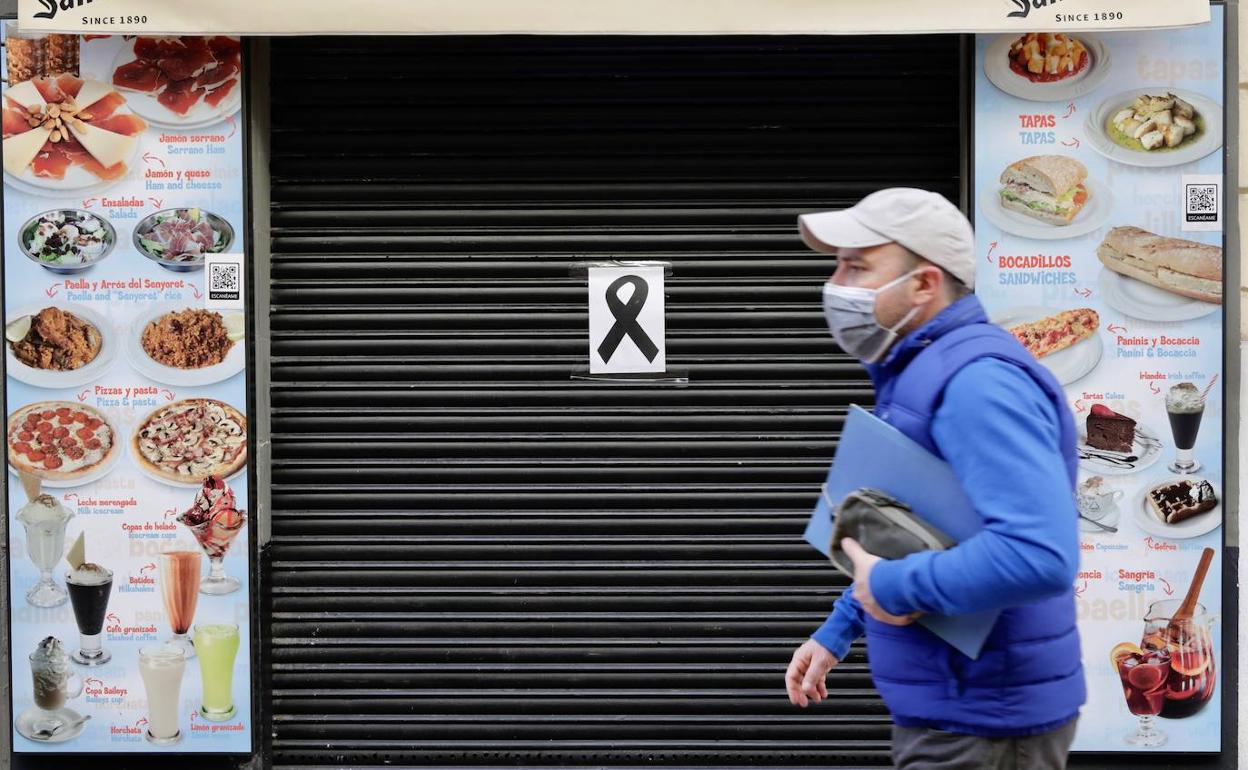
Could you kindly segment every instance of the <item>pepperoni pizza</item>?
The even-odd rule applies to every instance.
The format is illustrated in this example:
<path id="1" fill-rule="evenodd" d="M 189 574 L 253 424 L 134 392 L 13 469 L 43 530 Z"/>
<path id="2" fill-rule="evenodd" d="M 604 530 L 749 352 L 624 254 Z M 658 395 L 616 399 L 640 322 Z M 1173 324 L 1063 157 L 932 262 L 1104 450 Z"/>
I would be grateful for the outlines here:
<path id="1" fill-rule="evenodd" d="M 9 416 L 7 437 L 9 462 L 16 469 L 50 481 L 71 481 L 87 476 L 114 458 L 116 450 L 115 431 L 101 412 L 87 405 L 62 401 L 49 401 L 31 404 L 17 410 Z"/>

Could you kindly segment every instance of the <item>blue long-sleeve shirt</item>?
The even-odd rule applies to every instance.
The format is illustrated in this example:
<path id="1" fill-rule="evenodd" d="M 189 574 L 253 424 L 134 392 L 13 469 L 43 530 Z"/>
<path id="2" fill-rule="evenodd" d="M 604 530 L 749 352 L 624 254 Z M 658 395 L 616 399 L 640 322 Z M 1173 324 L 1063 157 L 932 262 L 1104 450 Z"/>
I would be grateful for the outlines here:
<path id="1" fill-rule="evenodd" d="M 930 426 L 933 441 L 966 489 L 983 519 L 983 530 L 945 552 L 920 552 L 899 560 L 877 562 L 871 573 L 871 592 L 881 607 L 892 614 L 924 613 L 956 615 L 1030 603 L 1059 593 L 1073 584 L 1079 561 L 1077 514 L 1064 458 L 1059 448 L 1059 417 L 1049 399 L 1026 372 L 1007 362 L 988 358 L 971 363 L 950 380 Z M 831 616 L 812 636 L 840 660 L 864 630 L 864 610 L 854 597 L 852 585 L 834 605 Z"/>

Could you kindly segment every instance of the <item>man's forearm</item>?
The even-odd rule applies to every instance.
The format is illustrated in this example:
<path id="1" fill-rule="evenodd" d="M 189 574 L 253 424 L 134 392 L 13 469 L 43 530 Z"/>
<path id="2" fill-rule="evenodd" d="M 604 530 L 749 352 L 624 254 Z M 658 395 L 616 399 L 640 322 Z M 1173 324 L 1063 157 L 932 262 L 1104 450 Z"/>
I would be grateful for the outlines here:
<path id="1" fill-rule="evenodd" d="M 945 552 L 922 552 L 898 561 L 877 563 L 872 575 L 872 592 L 882 608 L 893 614 L 917 612 L 945 615 L 960 615 L 1034 602 L 1061 593 L 1072 585 L 1077 569 L 1077 561 L 1071 561 L 1057 550 L 1010 539 L 991 532 L 983 532 Z"/>

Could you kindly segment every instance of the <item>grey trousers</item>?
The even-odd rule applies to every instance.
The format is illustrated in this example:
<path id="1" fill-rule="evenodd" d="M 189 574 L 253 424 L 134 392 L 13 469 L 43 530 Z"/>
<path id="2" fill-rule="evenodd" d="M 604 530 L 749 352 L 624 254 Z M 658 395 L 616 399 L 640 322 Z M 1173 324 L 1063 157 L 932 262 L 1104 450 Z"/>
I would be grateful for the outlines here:
<path id="1" fill-rule="evenodd" d="M 920 728 L 892 727 L 892 759 L 897 770 L 1064 770 L 1069 749 L 1075 735 L 1077 719 L 1051 732 L 1022 738 L 987 738 Z"/>

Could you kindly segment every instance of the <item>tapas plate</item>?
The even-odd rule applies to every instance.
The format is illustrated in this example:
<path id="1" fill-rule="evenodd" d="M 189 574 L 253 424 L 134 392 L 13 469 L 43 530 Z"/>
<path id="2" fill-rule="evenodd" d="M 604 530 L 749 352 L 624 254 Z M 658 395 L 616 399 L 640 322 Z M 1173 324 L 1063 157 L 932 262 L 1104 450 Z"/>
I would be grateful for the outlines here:
<path id="1" fill-rule="evenodd" d="M 989 81 L 1003 92 L 1024 100 L 1040 102 L 1065 102 L 1087 95 L 1100 86 L 1109 74 L 1111 61 L 1109 50 L 1100 39 L 1090 34 L 1079 33 L 1072 36 L 1084 44 L 1091 58 L 1089 64 L 1081 72 L 1059 81 L 1044 83 L 1037 83 L 1014 72 L 1010 65 L 1009 51 L 1013 43 L 1021 37 L 1015 33 L 996 37 L 988 46 L 985 52 L 984 70 Z"/>
<path id="2" fill-rule="evenodd" d="M 1109 159 L 1123 164 L 1140 167 L 1167 167 L 1190 163 L 1205 157 L 1218 150 L 1223 145 L 1223 108 L 1208 97 L 1182 89 L 1167 87 L 1153 87 L 1122 92 L 1106 99 L 1087 115 L 1084 127 L 1085 137 L 1092 149 Z M 1182 143 L 1174 149 L 1139 150 L 1117 143 L 1109 134 L 1109 121 L 1120 111 L 1130 107 L 1138 96 L 1146 94 L 1162 94 L 1171 93 L 1193 106 L 1203 125 L 1203 133 Z"/>

